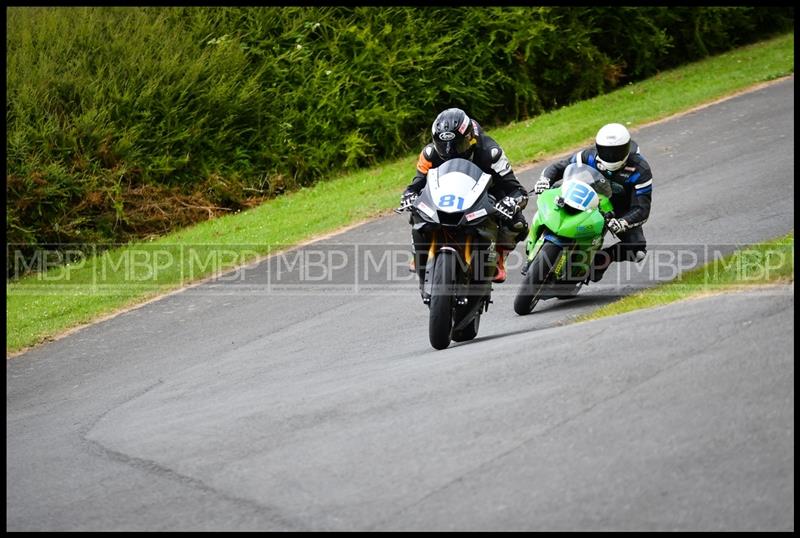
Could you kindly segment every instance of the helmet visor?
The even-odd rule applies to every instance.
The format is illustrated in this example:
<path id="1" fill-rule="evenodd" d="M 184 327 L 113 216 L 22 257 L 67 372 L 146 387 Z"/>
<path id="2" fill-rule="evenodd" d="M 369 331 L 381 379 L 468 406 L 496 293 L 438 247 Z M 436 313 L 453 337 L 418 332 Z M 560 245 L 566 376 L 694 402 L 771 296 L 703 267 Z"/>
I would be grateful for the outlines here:
<path id="1" fill-rule="evenodd" d="M 457 133 L 445 132 L 438 135 L 434 135 L 433 140 L 435 148 L 440 157 L 447 159 L 457 157 L 461 157 L 467 154 L 470 147 L 470 140 L 466 137 Z M 452 138 L 447 135 L 453 135 Z"/>
<path id="2" fill-rule="evenodd" d="M 598 144 L 596 146 L 599 159 L 606 163 L 618 163 L 626 160 L 630 150 L 630 144 L 629 142 L 625 144 L 614 146 L 606 146 Z"/>

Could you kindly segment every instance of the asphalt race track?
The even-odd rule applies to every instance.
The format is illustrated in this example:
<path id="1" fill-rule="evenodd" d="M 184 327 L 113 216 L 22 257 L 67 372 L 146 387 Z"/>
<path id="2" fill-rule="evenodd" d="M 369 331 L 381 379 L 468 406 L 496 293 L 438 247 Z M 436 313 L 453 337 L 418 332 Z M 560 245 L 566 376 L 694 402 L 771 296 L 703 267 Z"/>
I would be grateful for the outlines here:
<path id="1" fill-rule="evenodd" d="M 436 352 L 428 343 L 428 313 L 405 266 L 411 243 L 406 216 L 392 215 L 148 304 L 7 360 L 7 530 L 600 530 L 794 530 L 794 285 L 706 297 L 590 322 L 569 323 L 577 315 L 741 246 L 786 234 L 794 225 L 794 77 L 632 133 L 654 170 L 653 209 L 645 228 L 650 253 L 642 265 L 615 264 L 602 282 L 585 287 L 576 299 L 543 301 L 530 316 L 519 317 L 513 311 L 523 247 L 509 261 L 509 281 L 496 287 L 477 338 Z M 530 189 L 547 161 L 518 174 Z M 536 200 L 524 212 L 530 221 Z"/>

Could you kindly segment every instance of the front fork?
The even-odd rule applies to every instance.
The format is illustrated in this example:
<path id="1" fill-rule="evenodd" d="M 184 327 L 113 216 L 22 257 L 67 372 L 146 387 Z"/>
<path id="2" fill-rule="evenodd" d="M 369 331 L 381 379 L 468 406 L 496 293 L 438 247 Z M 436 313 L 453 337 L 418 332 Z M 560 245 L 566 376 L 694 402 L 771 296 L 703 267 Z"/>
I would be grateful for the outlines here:
<path id="1" fill-rule="evenodd" d="M 523 266 L 521 274 L 525 276 L 533 260 L 544 244 L 546 240 L 545 233 L 541 233 L 535 241 L 532 236 L 529 236 L 526 246 L 527 261 Z M 576 246 L 574 242 L 563 247 L 559 254 L 559 258 L 552 272 L 556 281 L 563 278 L 567 275 L 561 274 L 564 272 L 569 255 Z"/>
<path id="2" fill-rule="evenodd" d="M 532 225 L 526 242 L 526 262 L 522 268 L 521 273 L 524 277 L 526 275 L 529 267 L 536 255 L 539 251 L 544 243 L 544 234 L 540 233 L 534 240 L 534 228 Z"/>
<path id="3" fill-rule="evenodd" d="M 465 272 L 469 273 L 473 261 L 472 242 L 472 235 L 467 235 L 463 248 L 464 250 L 447 246 L 438 247 L 438 234 L 435 230 L 431 235 L 431 240 L 426 261 L 425 274 L 423 288 L 423 301 L 426 305 L 430 303 L 431 294 L 436 255 L 439 250 L 445 249 L 449 249 L 455 252 L 457 259 L 458 267 L 463 267 Z M 465 287 L 469 286 L 457 281 L 456 304 L 461 305 L 467 304 L 468 300 Z"/>

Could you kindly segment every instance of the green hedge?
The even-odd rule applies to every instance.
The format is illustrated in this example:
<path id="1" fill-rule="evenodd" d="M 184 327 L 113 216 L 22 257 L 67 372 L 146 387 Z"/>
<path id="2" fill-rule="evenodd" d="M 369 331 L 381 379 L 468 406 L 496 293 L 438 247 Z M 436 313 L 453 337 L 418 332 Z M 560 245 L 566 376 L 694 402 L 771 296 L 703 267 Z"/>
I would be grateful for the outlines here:
<path id="1" fill-rule="evenodd" d="M 188 8 L 122 7 L 49 8 L 13 7 L 7 10 L 7 242 L 27 244 L 120 241 L 157 234 L 229 211 L 240 210 L 271 197 L 344 171 L 412 153 L 427 141 L 429 124 L 441 108 L 461 106 L 487 127 L 530 117 L 655 74 L 661 70 L 793 29 L 793 8 L 717 7 L 505 7 L 501 8 L 345 7 L 192 7 Z"/>

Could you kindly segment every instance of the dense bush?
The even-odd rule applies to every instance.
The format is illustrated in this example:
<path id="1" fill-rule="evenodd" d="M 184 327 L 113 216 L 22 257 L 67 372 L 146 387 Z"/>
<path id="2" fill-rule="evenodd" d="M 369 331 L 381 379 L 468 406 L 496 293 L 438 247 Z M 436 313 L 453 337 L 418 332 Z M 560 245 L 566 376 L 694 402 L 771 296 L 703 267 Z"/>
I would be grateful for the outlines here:
<path id="1" fill-rule="evenodd" d="M 425 142 L 431 120 L 443 107 L 462 106 L 487 127 L 530 117 L 672 67 L 793 28 L 793 8 L 716 7 L 505 7 L 501 8 L 345 7 L 186 7 L 86 7 L 82 8 L 18 7 L 7 9 L 7 241 L 16 243 L 120 241 L 159 233 L 224 212 L 245 208 L 268 197 L 349 169 L 408 154 Z"/>

